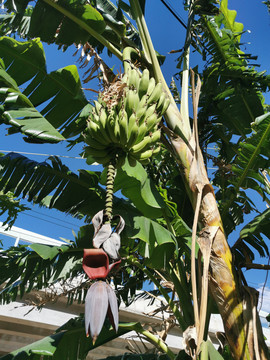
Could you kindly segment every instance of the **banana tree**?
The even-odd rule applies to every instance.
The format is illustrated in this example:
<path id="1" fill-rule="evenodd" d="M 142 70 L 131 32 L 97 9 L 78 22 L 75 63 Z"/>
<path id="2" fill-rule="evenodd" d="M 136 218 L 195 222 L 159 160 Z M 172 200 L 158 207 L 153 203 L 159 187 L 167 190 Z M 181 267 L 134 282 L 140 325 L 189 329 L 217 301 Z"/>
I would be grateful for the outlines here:
<path id="1" fill-rule="evenodd" d="M 186 350 L 191 358 L 216 358 L 221 357 L 207 341 L 207 329 L 214 302 L 222 318 L 231 356 L 235 359 L 269 359 L 256 309 L 257 293 L 246 285 L 241 269 L 254 261 L 252 246 L 263 256 L 270 256 L 263 235 L 270 236 L 266 225 L 270 211 L 264 212 L 243 228 L 236 243 L 230 248 L 226 238 L 244 219 L 243 214 L 252 211 L 255 207 L 249 195 L 248 189 L 256 190 L 268 204 L 269 184 L 268 178 L 270 117 L 261 93 L 269 89 L 270 77 L 248 65 L 252 59 L 240 49 L 243 25 L 235 21 L 236 13 L 228 9 L 227 2 L 223 0 L 217 5 L 200 1 L 187 3 L 188 13 L 187 35 L 179 65 L 183 64 L 180 110 L 175 99 L 179 97 L 176 86 L 168 87 L 161 69 L 161 57 L 154 49 L 144 16 L 144 1 L 130 0 L 128 4 L 120 0 L 117 6 L 107 0 L 85 1 L 68 1 L 38 0 L 34 6 L 28 1 L 6 0 L 4 4 L 7 10 L 1 20 L 1 31 L 3 35 L 15 33 L 29 40 L 21 42 L 5 35 L 0 39 L 1 58 L 1 121 L 11 126 L 9 132 L 22 132 L 30 142 L 57 142 L 68 139 L 71 144 L 85 142 L 84 156 L 89 164 L 96 160 L 106 168 L 103 173 L 81 170 L 78 175 L 72 173 L 56 159 L 51 158 L 51 164 L 39 164 L 21 156 L 11 154 L 1 159 L 1 188 L 4 192 L 13 191 L 16 196 L 27 196 L 28 200 L 82 217 L 90 223 L 97 211 L 105 208 L 106 223 L 111 226 L 112 211 L 125 219 L 126 226 L 121 236 L 122 246 L 119 250 L 122 258 L 121 279 L 114 274 L 115 287 L 124 300 L 128 300 L 127 294 L 133 294 L 146 278 L 151 280 L 165 300 L 177 323 L 188 337 L 193 336 L 195 346 L 188 345 Z M 82 272 L 80 264 L 84 248 L 96 245 L 89 243 L 89 238 L 98 239 L 93 225 L 83 227 L 74 244 L 70 247 L 46 249 L 42 246 L 33 246 L 31 251 L 24 249 L 9 249 L 1 260 L 3 268 L 9 270 L 1 273 L 1 282 L 7 284 L 1 294 L 3 301 L 9 301 L 34 288 L 42 288 L 57 280 L 63 281 Z M 71 66 L 48 74 L 41 41 L 57 44 L 64 49 L 74 43 L 82 47 L 84 54 L 93 56 L 104 82 L 104 89 L 94 106 L 90 105 L 82 91 L 76 66 Z M 48 352 L 38 343 L 24 351 L 25 358 L 39 358 L 44 355 L 56 357 L 73 328 L 68 325 L 54 336 L 58 339 Z M 159 338 L 136 323 L 128 326 L 122 331 L 135 329 L 172 359 L 176 356 L 166 345 L 166 334 Z M 211 183 L 207 173 L 204 149 L 208 143 L 217 143 L 218 155 L 215 161 L 220 167 Z M 98 55 L 105 48 L 122 62 L 125 73 L 117 78 Z M 203 72 L 189 70 L 190 46 L 207 56 L 207 62 Z M 80 337 L 81 352 L 78 358 L 84 358 L 90 349 L 112 338 L 104 329 L 99 342 L 92 343 Z M 87 284 L 85 280 L 69 297 L 81 300 L 86 297 Z M 193 112 L 189 110 L 189 79 L 192 95 Z M 105 185 L 106 177 L 114 180 L 114 187 L 107 182 L 107 191 L 100 185 Z M 119 190 L 124 194 L 124 199 L 111 194 Z M 172 285 L 162 287 L 159 279 Z M 28 87 L 22 92 L 20 86 L 26 83 Z M 140 281 L 134 284 L 134 274 L 137 275 Z M 137 28 L 131 24 L 128 17 L 135 21 Z M 19 71 L 19 64 L 25 68 L 24 72 Z"/>

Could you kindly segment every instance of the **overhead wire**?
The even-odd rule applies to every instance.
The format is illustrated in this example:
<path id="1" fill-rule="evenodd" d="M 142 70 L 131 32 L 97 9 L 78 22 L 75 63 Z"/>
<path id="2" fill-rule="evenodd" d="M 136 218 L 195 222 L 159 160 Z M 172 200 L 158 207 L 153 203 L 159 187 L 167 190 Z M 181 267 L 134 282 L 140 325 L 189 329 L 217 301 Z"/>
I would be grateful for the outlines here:
<path id="1" fill-rule="evenodd" d="M 57 157 L 66 158 L 77 159 L 84 160 L 84 158 L 82 157 L 77 157 L 65 155 L 58 155 L 42 153 L 33 153 L 29 152 L 17 151 L 12 150 L 10 151 L 4 150 L 0 150 L 0 153 L 9 153 L 11 152 L 21 154 L 27 155 L 44 156 L 53 156 Z"/>
<path id="2" fill-rule="evenodd" d="M 66 228 L 67 229 L 72 230 L 72 228 L 70 227 L 68 227 L 64 225 L 58 224 L 60 223 L 53 222 L 49 220 L 43 219 L 34 215 L 29 214 L 24 212 L 21 212 L 20 215 L 24 215 L 38 219 L 52 224 L 57 226 Z M 79 228 L 79 226 L 74 224 L 71 225 L 73 225 Z"/>
<path id="3" fill-rule="evenodd" d="M 55 219 L 55 217 L 45 214 L 43 214 L 37 211 L 31 209 L 30 211 L 35 213 L 41 216 L 44 216 L 50 218 Z M 61 220 L 63 219 L 59 219 L 57 220 L 67 224 L 78 227 L 79 227 L 81 226 L 68 222 L 70 221 Z M 45 219 L 44 221 L 46 221 Z"/>

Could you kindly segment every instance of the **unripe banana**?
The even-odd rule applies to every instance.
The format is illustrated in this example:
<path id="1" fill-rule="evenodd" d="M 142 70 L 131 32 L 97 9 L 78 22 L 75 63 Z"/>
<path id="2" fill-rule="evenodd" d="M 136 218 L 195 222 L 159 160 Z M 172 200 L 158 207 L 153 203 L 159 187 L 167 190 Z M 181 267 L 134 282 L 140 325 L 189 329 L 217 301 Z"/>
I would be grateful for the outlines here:
<path id="1" fill-rule="evenodd" d="M 139 97 L 141 98 L 147 93 L 149 82 L 149 73 L 148 69 L 144 69 L 142 74 L 141 77 L 139 84 L 138 91 Z"/>
<path id="2" fill-rule="evenodd" d="M 106 157 L 108 154 L 108 149 L 102 149 L 104 150 L 96 149 L 93 148 L 89 146 L 87 147 L 86 147 L 84 151 L 86 156 L 86 157 L 91 156 L 96 159 L 96 158 L 101 159 L 104 157 Z"/>
<path id="3" fill-rule="evenodd" d="M 160 115 L 163 115 L 166 111 L 168 108 L 170 104 L 170 100 L 167 96 L 164 101 L 163 105 L 160 111 L 159 110 Z"/>
<path id="4" fill-rule="evenodd" d="M 125 145 L 127 144 L 128 136 L 128 118 L 127 113 L 125 110 L 121 110 L 119 114 L 119 118 L 120 136 L 120 141 L 121 145 Z"/>
<path id="5" fill-rule="evenodd" d="M 130 149 L 136 142 L 138 135 L 139 127 L 137 123 L 135 122 L 131 130 L 132 131 L 129 131 L 128 141 L 127 144 L 127 148 Z"/>
<path id="6" fill-rule="evenodd" d="M 162 85 L 161 83 L 157 83 L 157 84 L 149 97 L 148 102 L 147 102 L 149 105 L 154 102 L 157 102 L 159 99 L 161 95 L 163 90 L 162 89 Z"/>
<path id="7" fill-rule="evenodd" d="M 152 155 L 156 155 L 158 152 L 159 154 L 159 152 L 161 148 L 160 146 L 155 146 L 157 147 L 154 147 Z"/>
<path id="8" fill-rule="evenodd" d="M 138 105 L 135 111 L 138 119 L 140 119 L 145 113 L 147 109 L 147 97 L 148 99 L 147 95 L 143 95 L 140 100 Z"/>
<path id="9" fill-rule="evenodd" d="M 150 78 L 148 85 L 147 93 L 146 93 L 148 96 L 149 97 L 152 93 L 155 88 L 156 84 L 155 80 L 152 76 L 152 78 Z"/>
<path id="10" fill-rule="evenodd" d="M 161 110 L 163 107 L 164 102 L 166 98 L 166 96 L 164 92 L 165 91 L 162 91 L 158 100 L 157 104 L 156 109 L 158 113 L 162 111 Z"/>
<path id="11" fill-rule="evenodd" d="M 104 107 L 103 107 L 100 109 L 99 120 L 102 128 L 104 129 L 106 128 L 107 120 L 107 115 L 106 111 Z"/>
<path id="12" fill-rule="evenodd" d="M 155 144 L 156 142 L 160 140 L 160 138 L 161 134 L 159 129 L 150 134 L 150 142 L 151 144 Z"/>
<path id="13" fill-rule="evenodd" d="M 128 90 L 126 94 L 125 100 L 124 101 L 125 105 L 125 109 L 127 113 L 128 117 L 133 113 L 138 106 L 139 102 L 139 97 L 135 90 Z"/>
<path id="14" fill-rule="evenodd" d="M 145 121 L 146 124 L 149 132 L 151 130 L 158 124 L 159 121 L 159 118 L 158 118 L 156 113 L 153 113 L 153 114 L 147 117 Z"/>
<path id="15" fill-rule="evenodd" d="M 107 119 L 106 126 L 109 136 L 112 142 L 113 143 L 117 144 L 119 141 L 119 137 L 116 136 L 115 131 L 115 123 L 117 120 L 115 119 L 119 116 L 115 113 L 111 114 L 110 114 Z"/>
<path id="16" fill-rule="evenodd" d="M 144 115 L 140 120 L 141 120 L 140 122 L 144 121 L 155 113 L 156 109 L 156 104 L 153 104 L 147 107 Z"/>
<path id="17" fill-rule="evenodd" d="M 121 142 L 120 141 L 120 128 L 119 121 L 119 117 L 118 114 L 115 118 L 114 123 L 114 134 L 117 140 L 117 143 Z"/>
<path id="18" fill-rule="evenodd" d="M 96 124 L 93 120 L 89 120 L 91 121 L 88 121 L 88 127 L 90 135 L 91 136 L 96 140 L 102 144 L 104 145 L 108 145 L 108 139 L 104 138 L 101 132 L 100 133 L 100 128 L 98 124 Z"/>
<path id="19" fill-rule="evenodd" d="M 139 143 L 144 137 L 148 131 L 148 128 L 146 123 L 143 123 L 139 126 L 137 138 L 135 143 Z"/>
<path id="20" fill-rule="evenodd" d="M 102 150 L 104 150 L 105 149 L 107 145 L 101 143 L 97 140 L 95 139 L 91 136 L 87 136 L 84 134 L 83 136 L 86 144 L 95 149 Z"/>
<path id="21" fill-rule="evenodd" d="M 140 80 L 140 76 L 138 72 L 138 70 L 134 69 L 132 69 L 129 73 L 128 86 L 132 88 L 138 89 Z"/>
<path id="22" fill-rule="evenodd" d="M 138 143 L 132 146 L 130 150 L 132 154 L 140 153 L 145 151 L 150 147 L 151 143 L 151 138 L 149 134 L 148 136 L 146 136 Z"/>
<path id="23" fill-rule="evenodd" d="M 134 157 L 141 162 L 142 161 L 144 161 L 148 159 L 152 156 L 153 152 L 153 150 L 151 149 L 149 149 L 141 153 L 135 154 L 133 154 Z"/>
<path id="24" fill-rule="evenodd" d="M 131 133 L 133 130 L 134 125 L 136 125 L 137 118 L 134 112 L 133 115 L 132 113 L 128 120 L 128 138 L 129 138 Z"/>

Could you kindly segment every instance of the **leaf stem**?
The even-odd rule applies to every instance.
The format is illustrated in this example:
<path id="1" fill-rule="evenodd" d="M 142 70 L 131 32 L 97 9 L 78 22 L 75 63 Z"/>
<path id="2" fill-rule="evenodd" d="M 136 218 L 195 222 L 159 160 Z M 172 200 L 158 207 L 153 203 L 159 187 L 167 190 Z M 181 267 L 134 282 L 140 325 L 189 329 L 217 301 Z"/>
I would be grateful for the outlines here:
<path id="1" fill-rule="evenodd" d="M 69 11 L 63 7 L 59 5 L 56 1 L 50 0 L 42 0 L 46 3 L 70 19 L 77 24 L 91 35 L 94 37 L 111 52 L 118 58 L 122 61 L 122 53 L 110 42 L 107 39 L 97 32 L 83 21 L 78 18 Z"/>
<path id="2" fill-rule="evenodd" d="M 147 330 L 142 329 L 139 333 L 145 336 L 149 342 L 153 344 L 154 346 L 158 347 L 165 353 L 166 353 L 171 360 L 174 360 L 176 356 L 168 347 L 163 341 L 162 339 L 158 338 Z"/>

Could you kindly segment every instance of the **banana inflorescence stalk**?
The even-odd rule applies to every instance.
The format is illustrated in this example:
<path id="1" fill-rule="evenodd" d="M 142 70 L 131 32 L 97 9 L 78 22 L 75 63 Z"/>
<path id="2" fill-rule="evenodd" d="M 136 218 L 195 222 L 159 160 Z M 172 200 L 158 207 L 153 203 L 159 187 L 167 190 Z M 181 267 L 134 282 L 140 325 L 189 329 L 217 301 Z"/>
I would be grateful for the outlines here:
<path id="1" fill-rule="evenodd" d="M 135 166 L 137 161 L 147 165 L 149 158 L 160 150 L 157 144 L 160 138 L 160 130 L 158 126 L 161 120 L 162 116 L 168 108 L 170 101 L 163 91 L 161 83 L 156 83 L 155 79 L 151 77 L 148 70 L 144 69 L 142 73 L 131 63 L 130 53 L 135 51 L 130 48 L 126 48 L 123 53 L 125 74 L 112 83 L 110 86 L 101 93 L 98 99 L 94 104 L 87 123 L 87 128 L 84 133 L 84 138 L 87 145 L 85 148 L 85 156 L 89 163 L 95 161 L 106 166 L 113 160 L 117 169 L 125 163 L 126 156 L 131 166 Z"/>
<path id="2" fill-rule="evenodd" d="M 113 192 L 115 173 L 116 172 L 114 164 L 112 163 L 110 163 L 107 168 L 107 174 L 106 191 L 105 210 L 104 214 L 105 218 L 105 222 L 110 223 L 112 218 L 113 197 Z"/>

